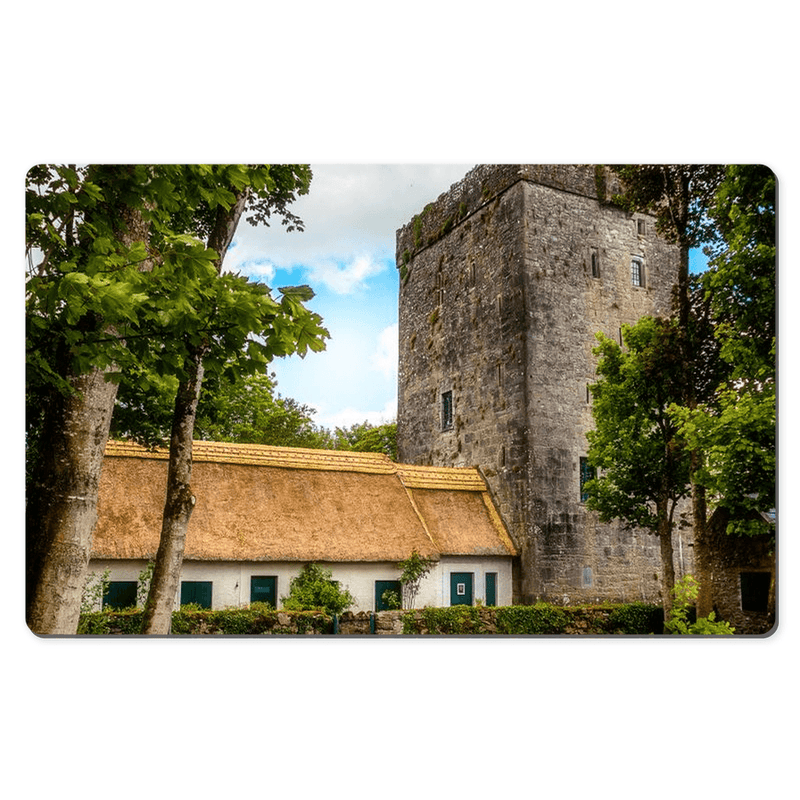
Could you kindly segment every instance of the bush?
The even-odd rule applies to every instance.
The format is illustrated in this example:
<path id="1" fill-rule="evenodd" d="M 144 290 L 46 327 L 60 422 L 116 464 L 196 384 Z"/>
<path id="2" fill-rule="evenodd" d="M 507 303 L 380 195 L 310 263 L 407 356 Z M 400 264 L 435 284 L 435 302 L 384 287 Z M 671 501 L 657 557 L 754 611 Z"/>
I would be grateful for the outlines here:
<path id="1" fill-rule="evenodd" d="M 540 602 L 530 606 L 521 606 L 501 607 L 496 610 L 497 633 L 513 635 L 559 634 L 563 633 L 569 622 L 569 616 L 564 609 L 546 603 Z"/>
<path id="2" fill-rule="evenodd" d="M 690 622 L 690 615 L 699 593 L 699 584 L 692 575 L 687 575 L 673 587 L 674 603 L 671 618 L 664 623 L 665 632 L 672 634 L 685 635 L 732 635 L 735 629 L 726 621 L 716 621 L 714 611 L 710 612 L 708 617 L 697 618 L 694 622 Z"/>
<path id="3" fill-rule="evenodd" d="M 637 602 L 616 606 L 610 613 L 608 619 L 608 633 L 614 633 L 634 635 L 660 632 L 663 625 L 663 611 L 660 606 Z"/>
<path id="4" fill-rule="evenodd" d="M 331 615 L 340 614 L 354 604 L 355 600 L 349 591 L 341 589 L 339 582 L 332 579 L 332 573 L 316 564 L 306 564 L 298 576 L 291 580 L 289 596 L 282 598 L 284 610 L 302 611 L 321 610 Z"/>

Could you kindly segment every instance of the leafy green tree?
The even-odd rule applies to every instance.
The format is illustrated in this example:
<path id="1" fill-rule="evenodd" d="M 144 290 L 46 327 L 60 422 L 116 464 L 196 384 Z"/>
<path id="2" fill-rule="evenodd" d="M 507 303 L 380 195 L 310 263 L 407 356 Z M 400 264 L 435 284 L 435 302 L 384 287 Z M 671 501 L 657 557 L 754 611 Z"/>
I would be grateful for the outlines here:
<path id="1" fill-rule="evenodd" d="M 321 319 L 303 305 L 314 297 L 309 286 L 280 288 L 280 302 L 273 299 L 268 288 L 222 272 L 222 263 L 241 217 L 249 211 L 251 223 L 265 222 L 274 209 L 285 211 L 287 203 L 308 191 L 311 174 L 307 166 L 223 165 L 198 172 L 191 168 L 174 176 L 176 183 L 182 182 L 192 190 L 178 212 L 169 221 L 174 225 L 176 220 L 194 232 L 208 233 L 204 251 L 210 256 L 213 275 L 210 286 L 225 285 L 235 290 L 212 296 L 210 307 L 198 304 L 191 305 L 196 325 L 177 330 L 169 345 L 175 349 L 176 374 L 179 379 L 172 420 L 166 497 L 160 539 L 150 591 L 143 615 L 143 633 L 168 633 L 173 603 L 178 583 L 186 535 L 195 500 L 191 490 L 192 446 L 197 409 L 205 373 L 214 370 L 235 380 L 244 373 L 262 370 L 274 357 L 323 349 L 327 332 L 321 325 Z M 293 228 L 298 218 L 291 216 L 287 224 Z M 209 330 L 207 320 L 214 322 L 214 330 Z"/>
<path id="2" fill-rule="evenodd" d="M 192 501 L 189 482 L 191 423 L 204 372 L 237 375 L 263 368 L 274 356 L 322 348 L 326 332 L 304 304 L 313 294 L 308 287 L 285 288 L 277 301 L 266 287 L 220 271 L 221 261 L 240 216 L 250 212 L 252 221 L 263 222 L 276 211 L 291 228 L 297 221 L 285 208 L 298 191 L 306 191 L 311 172 L 306 167 L 137 165 L 73 167 L 60 165 L 35 167 L 29 172 L 26 192 L 28 264 L 26 346 L 28 417 L 26 424 L 27 464 L 27 617 L 32 630 L 44 633 L 74 633 L 96 514 L 97 486 L 119 379 L 133 374 L 145 390 L 153 374 L 178 380 L 173 416 L 167 519 L 181 519 L 184 531 Z"/>
<path id="3" fill-rule="evenodd" d="M 776 268 L 775 175 L 763 165 L 734 165 L 727 167 L 726 176 L 708 213 L 719 232 L 719 238 L 709 249 L 710 267 L 703 277 L 703 289 L 713 317 L 720 358 L 727 368 L 712 397 L 695 408 L 676 407 L 674 412 L 689 443 L 705 453 L 705 462 L 697 477 L 707 489 L 714 503 L 730 511 L 729 533 L 767 533 L 771 527 L 759 513 L 775 506 L 776 455 L 776 330 L 775 307 Z"/>
<path id="4" fill-rule="evenodd" d="M 602 522 L 620 519 L 629 527 L 643 527 L 659 537 L 662 566 L 662 598 L 668 616 L 672 587 L 675 581 L 672 539 L 677 505 L 689 492 L 689 457 L 670 412 L 671 405 L 683 397 L 683 360 L 675 321 L 644 317 L 636 325 L 623 327 L 624 350 L 612 339 L 598 333 L 598 345 L 593 351 L 599 358 L 597 369 L 598 381 L 591 386 L 595 428 L 586 435 L 589 441 L 588 458 L 599 474 L 584 485 L 587 507 L 598 512 Z"/>
<path id="5" fill-rule="evenodd" d="M 146 297 L 143 287 L 153 266 L 145 244 L 152 226 L 148 211 L 156 189 L 142 182 L 140 171 L 133 167 L 89 167 L 80 169 L 70 165 L 36 166 L 28 172 L 26 185 L 26 616 L 30 629 L 38 633 L 74 633 L 77 628 L 82 593 L 95 522 L 99 477 L 116 391 L 115 377 L 127 354 L 122 331 L 137 320 L 140 305 Z"/>
<path id="6" fill-rule="evenodd" d="M 673 316 L 676 321 L 684 376 L 683 395 L 678 402 L 686 408 L 694 409 L 701 400 L 699 393 L 704 384 L 701 365 L 706 361 L 704 347 L 708 341 L 707 337 L 696 338 L 694 334 L 703 331 L 705 326 L 694 325 L 692 309 L 692 284 L 689 272 L 689 250 L 713 241 L 716 231 L 708 213 L 724 175 L 724 169 L 721 165 L 687 164 L 663 165 L 624 165 L 613 168 L 622 182 L 623 192 L 612 200 L 628 210 L 649 213 L 655 217 L 657 231 L 668 241 L 675 243 L 679 249 L 678 278 L 673 300 Z M 705 602 L 711 586 L 709 559 L 706 537 L 707 504 L 705 487 L 697 477 L 703 466 L 701 450 L 695 448 L 690 451 L 690 470 L 695 560 Z"/>
<path id="7" fill-rule="evenodd" d="M 422 581 L 436 563 L 435 559 L 428 559 L 421 556 L 415 548 L 408 558 L 396 564 L 401 571 L 400 579 L 402 594 L 402 599 L 406 608 L 412 609 Z"/>
<path id="8" fill-rule="evenodd" d="M 331 436 L 329 432 L 315 425 L 313 419 L 314 409 L 295 400 L 277 395 L 274 374 L 260 373 L 245 378 L 235 384 L 219 379 L 205 386 L 199 402 L 195 432 L 198 439 L 272 445 L 288 447 L 323 448 L 331 446 Z"/>
<path id="9" fill-rule="evenodd" d="M 340 614 L 353 605 L 356 601 L 347 589 L 342 589 L 339 581 L 333 580 L 331 571 L 316 564 L 311 563 L 304 566 L 299 575 L 291 580 L 289 595 L 282 598 L 283 608 L 287 610 L 302 611 L 320 609 L 331 615 Z"/>
<path id="10" fill-rule="evenodd" d="M 728 532 L 753 532 L 765 528 L 752 512 L 765 510 L 774 503 L 775 457 L 775 182 L 773 172 L 760 165 L 665 165 L 616 167 L 626 191 L 614 200 L 627 208 L 656 214 L 659 232 L 680 246 L 680 265 L 673 317 L 677 324 L 684 375 L 683 393 L 671 406 L 670 413 L 689 453 L 696 569 L 699 577 L 698 615 L 706 616 L 712 607 L 713 585 L 706 533 L 707 499 L 730 510 L 733 520 Z M 688 248 L 704 245 L 711 267 L 700 279 L 699 291 L 694 291 L 688 271 Z"/>
<path id="11" fill-rule="evenodd" d="M 340 449 L 367 452 L 385 453 L 393 460 L 397 460 L 397 429 L 396 422 L 375 426 L 365 421 L 348 427 L 340 427 L 335 429 L 333 445 L 336 449 Z"/>

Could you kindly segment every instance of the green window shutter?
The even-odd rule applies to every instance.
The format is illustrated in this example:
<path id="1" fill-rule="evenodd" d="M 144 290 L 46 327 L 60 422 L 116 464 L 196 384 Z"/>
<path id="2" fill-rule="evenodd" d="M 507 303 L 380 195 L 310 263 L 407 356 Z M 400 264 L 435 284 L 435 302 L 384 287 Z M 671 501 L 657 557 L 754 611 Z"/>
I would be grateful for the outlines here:
<path id="1" fill-rule="evenodd" d="M 262 602 L 267 603 L 277 609 L 277 576 L 251 576 L 250 598 L 250 602 Z"/>
<path id="2" fill-rule="evenodd" d="M 486 573 L 485 578 L 486 583 L 485 590 L 485 604 L 488 606 L 497 606 L 497 573 Z"/>
<path id="3" fill-rule="evenodd" d="M 212 581 L 181 581 L 181 594 L 180 605 L 185 605 L 190 603 L 194 603 L 204 608 L 212 608 Z"/>
<path id="4" fill-rule="evenodd" d="M 111 581 L 103 597 L 102 608 L 121 609 L 135 607 L 137 602 L 137 593 L 138 581 Z"/>

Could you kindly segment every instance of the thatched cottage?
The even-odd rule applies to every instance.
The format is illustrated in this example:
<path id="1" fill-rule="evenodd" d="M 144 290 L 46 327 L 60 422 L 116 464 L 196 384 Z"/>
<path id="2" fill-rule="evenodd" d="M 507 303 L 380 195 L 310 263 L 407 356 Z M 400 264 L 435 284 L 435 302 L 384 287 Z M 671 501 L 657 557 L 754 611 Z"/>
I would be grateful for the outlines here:
<path id="1" fill-rule="evenodd" d="M 396 464 L 383 454 L 316 450 L 209 442 L 194 442 L 192 488 L 197 500 L 188 530 L 178 603 L 195 602 L 214 608 L 245 605 L 255 600 L 267 600 L 279 608 L 292 580 L 309 561 L 324 565 L 356 597 L 355 611 L 381 610 L 383 591 L 399 588 L 397 563 L 415 551 L 437 562 L 421 585 L 416 605 L 439 606 L 480 601 L 490 606 L 511 604 L 512 558 L 517 554 L 478 470 L 467 468 L 421 467 Z M 167 451 L 151 451 L 131 443 L 108 443 L 101 482 L 90 572 L 110 571 L 112 604 L 128 605 L 135 601 L 137 577 L 158 549 L 167 473 Z"/>

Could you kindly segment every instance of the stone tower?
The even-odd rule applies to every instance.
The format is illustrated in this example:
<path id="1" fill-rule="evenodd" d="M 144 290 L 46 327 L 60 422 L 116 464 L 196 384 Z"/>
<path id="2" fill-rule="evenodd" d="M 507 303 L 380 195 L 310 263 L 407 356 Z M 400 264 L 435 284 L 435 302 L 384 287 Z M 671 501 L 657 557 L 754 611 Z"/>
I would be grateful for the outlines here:
<path id="1" fill-rule="evenodd" d="M 620 524 L 604 525 L 582 503 L 581 486 L 588 473 L 586 432 L 592 423 L 588 384 L 595 380 L 595 332 L 619 339 L 621 326 L 648 314 L 668 313 L 679 264 L 678 249 L 657 237 L 652 217 L 624 212 L 606 201 L 613 191 L 611 174 L 592 166 L 481 165 L 427 207 L 397 233 L 397 264 L 400 271 L 398 457 L 402 463 L 478 467 L 484 474 L 520 555 L 515 578 L 515 601 L 567 602 L 659 600 L 661 570 L 657 537 L 643 531 L 625 531 Z M 685 533 L 676 532 L 678 577 L 689 569 L 690 551 Z"/>

